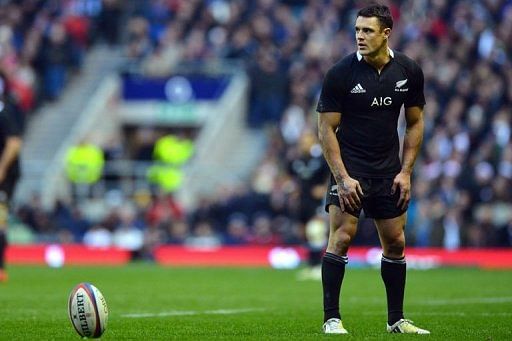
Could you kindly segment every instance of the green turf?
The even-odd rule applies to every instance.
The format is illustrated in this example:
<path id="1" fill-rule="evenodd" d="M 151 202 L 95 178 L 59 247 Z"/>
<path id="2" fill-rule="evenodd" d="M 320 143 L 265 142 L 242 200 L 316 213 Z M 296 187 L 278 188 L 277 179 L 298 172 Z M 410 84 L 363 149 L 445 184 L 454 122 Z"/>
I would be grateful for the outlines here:
<path id="1" fill-rule="evenodd" d="M 0 285 L 0 340 L 79 340 L 78 336 L 69 322 L 66 311 L 68 295 L 73 286 L 82 281 L 91 282 L 103 292 L 110 309 L 109 325 L 102 340 L 190 340 L 213 339 L 238 340 L 307 340 L 343 337 L 347 339 L 408 339 L 427 338 L 431 340 L 512 340 L 512 271 L 485 271 L 474 269 L 442 269 L 423 271 L 409 270 L 405 305 L 407 316 L 419 325 L 431 330 L 431 336 L 388 335 L 385 331 L 385 311 L 384 291 L 378 270 L 348 268 L 343 289 L 344 324 L 351 334 L 347 336 L 326 336 L 321 333 L 321 285 L 318 280 L 297 281 L 300 270 L 188 268 L 167 268 L 154 265 L 139 264 L 123 267 L 66 267 L 58 269 L 14 266 L 9 268 L 10 281 Z M 130 314 L 149 314 L 145 317 L 130 317 Z M 245 310 L 235 314 L 231 313 L 234 309 Z"/>

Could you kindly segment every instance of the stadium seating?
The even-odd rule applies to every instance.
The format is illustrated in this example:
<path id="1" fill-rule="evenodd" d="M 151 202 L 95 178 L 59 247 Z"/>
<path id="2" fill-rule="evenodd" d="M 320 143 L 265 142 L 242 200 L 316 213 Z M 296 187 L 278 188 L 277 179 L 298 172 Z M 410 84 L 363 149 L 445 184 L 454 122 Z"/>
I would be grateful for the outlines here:
<path id="1" fill-rule="evenodd" d="M 203 65 L 226 59 L 241 61 L 250 83 L 246 129 L 265 133 L 266 147 L 262 152 L 258 165 L 243 183 L 236 181 L 216 185 L 214 192 L 194 198 L 194 206 L 185 208 L 176 198 L 169 198 L 173 206 L 185 211 L 184 215 L 169 214 L 169 218 L 154 223 L 146 218 L 147 210 L 158 196 L 133 193 L 122 198 L 138 210 L 140 225 L 155 244 L 204 237 L 206 221 L 211 226 L 208 235 L 223 241 L 238 240 L 228 228 L 235 218 L 244 222 L 247 242 L 266 244 L 304 244 L 304 227 L 322 208 L 322 181 L 318 181 L 322 168 L 315 178 L 307 175 L 310 166 L 321 160 L 321 151 L 315 138 L 316 120 L 315 107 L 324 73 L 335 61 L 354 50 L 353 20 L 357 9 L 351 1 L 235 1 L 221 0 L 212 2 L 192 1 L 140 2 L 122 9 L 128 18 L 121 26 L 122 46 L 129 61 L 123 71 L 155 80 L 177 73 L 177 65 Z M 388 1 L 396 21 L 391 38 L 391 48 L 405 52 L 420 64 L 425 73 L 425 138 L 413 180 L 413 199 L 409 207 L 408 245 L 444 247 L 450 249 L 468 247 L 512 246 L 512 72 L 512 28 L 512 3 L 508 2 L 466 1 L 459 0 L 448 2 L 428 1 L 416 2 Z M 19 219 L 41 235 L 57 241 L 80 220 L 70 213 L 80 209 L 80 204 L 65 204 L 58 213 L 70 218 L 61 223 L 55 219 L 56 212 L 41 212 L 54 225 L 46 226 L 42 218 L 36 219 L 39 208 L 28 201 L 20 205 Z M 362 220 L 355 244 L 364 245 L 379 244 L 370 221 Z M 119 214 L 115 211 L 100 221 L 87 221 L 86 226 L 103 226 L 112 233 L 121 226 Z M 81 241 L 79 234 L 71 240 Z M 134 148 L 126 143 L 123 148 Z"/>

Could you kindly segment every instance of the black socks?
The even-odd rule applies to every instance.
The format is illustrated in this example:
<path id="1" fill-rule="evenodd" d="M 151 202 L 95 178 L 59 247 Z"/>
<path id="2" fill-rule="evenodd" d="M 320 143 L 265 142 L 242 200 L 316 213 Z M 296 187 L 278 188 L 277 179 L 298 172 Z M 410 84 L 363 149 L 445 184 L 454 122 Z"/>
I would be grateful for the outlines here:
<path id="1" fill-rule="evenodd" d="M 345 266 L 348 262 L 348 256 L 340 256 L 327 252 L 324 255 L 322 262 L 322 276 L 323 294 L 324 316 L 324 322 L 331 318 L 340 318 L 339 305 L 339 298 L 343 279 L 345 271 Z"/>
<path id="2" fill-rule="evenodd" d="M 406 264 L 405 257 L 398 259 L 393 259 L 382 256 L 381 263 L 381 275 L 386 288 L 388 312 L 388 324 L 391 325 L 403 318 L 403 306 L 406 276 Z"/>
<path id="3" fill-rule="evenodd" d="M 5 253 L 7 245 L 6 233 L 4 231 L 0 231 L 0 269 L 4 269 L 5 263 Z"/>

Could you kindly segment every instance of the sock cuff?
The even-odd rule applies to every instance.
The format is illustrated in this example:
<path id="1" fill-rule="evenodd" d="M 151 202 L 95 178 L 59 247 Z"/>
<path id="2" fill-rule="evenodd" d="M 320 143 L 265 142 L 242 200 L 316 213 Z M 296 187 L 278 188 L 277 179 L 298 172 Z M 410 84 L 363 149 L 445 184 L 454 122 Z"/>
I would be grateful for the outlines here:
<path id="1" fill-rule="evenodd" d="M 339 256 L 335 254 L 327 252 L 324 255 L 324 259 L 332 262 L 346 264 L 348 263 L 348 256 Z"/>
<path id="2" fill-rule="evenodd" d="M 382 256 L 381 261 L 384 262 L 396 264 L 406 264 L 406 260 L 404 255 L 403 257 L 396 259 L 390 258 L 383 255 Z"/>

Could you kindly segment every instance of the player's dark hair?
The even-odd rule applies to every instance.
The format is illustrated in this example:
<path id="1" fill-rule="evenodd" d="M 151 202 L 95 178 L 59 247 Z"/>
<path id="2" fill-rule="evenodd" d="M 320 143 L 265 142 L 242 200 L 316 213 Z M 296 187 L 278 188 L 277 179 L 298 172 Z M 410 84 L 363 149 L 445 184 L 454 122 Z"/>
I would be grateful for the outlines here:
<path id="1" fill-rule="evenodd" d="M 389 8 L 385 5 L 377 4 L 376 3 L 367 6 L 358 11 L 357 16 L 366 17 L 368 18 L 375 17 L 380 21 L 381 28 L 388 28 L 393 29 L 393 19 Z"/>

